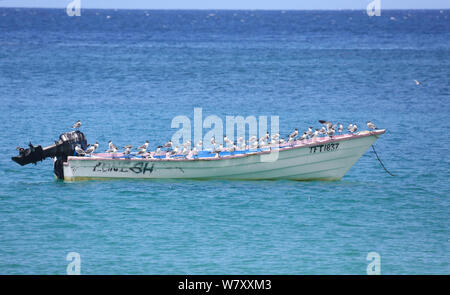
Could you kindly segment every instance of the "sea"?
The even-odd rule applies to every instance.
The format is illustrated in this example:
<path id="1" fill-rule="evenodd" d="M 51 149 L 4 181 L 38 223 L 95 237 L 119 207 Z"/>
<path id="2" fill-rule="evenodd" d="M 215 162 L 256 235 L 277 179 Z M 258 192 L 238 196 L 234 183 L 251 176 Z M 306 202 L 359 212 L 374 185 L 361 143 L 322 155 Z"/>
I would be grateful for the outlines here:
<path id="1" fill-rule="evenodd" d="M 368 274 L 450 274 L 450 10 L 382 10 L 380 16 L 369 17 L 365 10 L 318 11 L 214 10 L 107 10 L 81 9 L 81 16 L 68 16 L 65 9 L 0 8 L 0 274 L 65 274 L 77 269 L 82 274 Z M 216 116 L 225 121 L 226 116 L 279 116 L 279 131 L 283 137 L 296 128 L 303 133 L 309 126 L 320 127 L 318 120 L 355 124 L 363 131 L 369 120 L 388 131 L 373 145 L 391 177 L 383 168 L 370 148 L 340 181 L 102 180 L 67 182 L 54 179 L 52 159 L 21 167 L 11 160 L 18 146 L 26 147 L 30 141 L 35 145 L 49 146 L 78 119 L 89 143 L 99 142 L 102 152 L 110 139 L 119 147 L 129 144 L 137 147 L 149 139 L 151 150 L 169 140 L 178 129 L 171 126 L 175 117 L 184 116 L 193 120 L 194 108 L 201 108 L 204 116 Z"/>

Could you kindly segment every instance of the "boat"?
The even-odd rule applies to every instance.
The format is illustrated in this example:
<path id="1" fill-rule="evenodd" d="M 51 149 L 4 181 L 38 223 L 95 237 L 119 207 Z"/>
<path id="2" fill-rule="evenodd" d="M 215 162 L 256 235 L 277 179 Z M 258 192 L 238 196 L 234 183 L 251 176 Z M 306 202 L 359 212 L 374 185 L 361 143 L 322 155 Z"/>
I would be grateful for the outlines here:
<path id="1" fill-rule="evenodd" d="M 280 179 L 303 180 L 340 180 L 347 172 L 377 139 L 381 135 L 385 133 L 385 129 L 380 130 L 364 131 L 354 134 L 344 134 L 331 137 L 321 137 L 275 146 L 270 146 L 260 149 L 215 153 L 208 151 L 203 151 L 194 156 L 172 155 L 174 156 L 157 155 L 153 152 L 147 157 L 117 153 L 99 153 L 88 156 L 69 156 L 62 164 L 64 181 L 72 181 L 94 179 L 128 178 L 139 179 L 224 179 L 247 180 Z"/>

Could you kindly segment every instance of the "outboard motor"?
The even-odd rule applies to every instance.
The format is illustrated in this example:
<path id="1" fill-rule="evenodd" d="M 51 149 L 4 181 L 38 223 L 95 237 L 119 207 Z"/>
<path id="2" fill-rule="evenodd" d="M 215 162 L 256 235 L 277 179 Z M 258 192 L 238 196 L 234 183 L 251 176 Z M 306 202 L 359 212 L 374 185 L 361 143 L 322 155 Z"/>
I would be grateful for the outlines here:
<path id="1" fill-rule="evenodd" d="M 67 161 L 67 157 L 74 155 L 76 146 L 79 144 L 84 151 L 87 147 L 87 141 L 83 133 L 78 130 L 61 134 L 58 141 L 51 145 L 43 148 L 39 145 L 34 147 L 30 141 L 29 148 L 18 148 L 19 152 L 18 156 L 12 158 L 13 161 L 23 166 L 32 163 L 36 164 L 38 162 L 50 157 L 55 158 L 54 165 L 54 172 L 57 178 L 62 179 L 64 178 L 63 171 L 63 163 Z"/>

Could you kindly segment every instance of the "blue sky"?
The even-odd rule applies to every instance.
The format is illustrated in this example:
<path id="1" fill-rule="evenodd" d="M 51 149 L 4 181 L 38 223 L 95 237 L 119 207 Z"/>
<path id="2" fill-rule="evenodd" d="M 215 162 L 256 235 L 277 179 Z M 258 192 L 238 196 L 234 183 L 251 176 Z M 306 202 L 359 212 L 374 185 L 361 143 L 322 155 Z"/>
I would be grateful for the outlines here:
<path id="1" fill-rule="evenodd" d="M 137 9 L 365 9 L 367 4 L 373 0 L 162 0 L 156 1 L 146 0 L 81 0 L 81 8 L 88 8 Z M 450 0 L 381 0 L 381 9 L 441 9 L 450 8 Z M 0 6 L 5 7 L 65 7 L 73 0 L 0 0 Z"/>

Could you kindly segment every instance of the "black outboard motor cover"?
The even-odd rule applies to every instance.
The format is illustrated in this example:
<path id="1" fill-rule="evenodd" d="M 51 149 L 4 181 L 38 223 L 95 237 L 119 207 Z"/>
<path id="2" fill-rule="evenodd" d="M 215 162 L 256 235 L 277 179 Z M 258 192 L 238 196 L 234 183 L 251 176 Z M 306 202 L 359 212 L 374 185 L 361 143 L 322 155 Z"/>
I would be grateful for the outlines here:
<path id="1" fill-rule="evenodd" d="M 78 130 L 61 134 L 58 141 L 51 145 L 44 148 L 40 146 L 34 146 L 30 143 L 28 149 L 20 148 L 18 156 L 12 158 L 12 160 L 21 165 L 26 165 L 32 163 L 36 164 L 37 162 L 49 157 L 56 158 L 54 166 L 54 172 L 57 177 L 62 179 L 63 177 L 62 163 L 66 161 L 68 156 L 74 155 L 75 150 L 75 146 L 80 145 L 82 149 L 87 149 L 87 141 L 83 133 Z"/>

